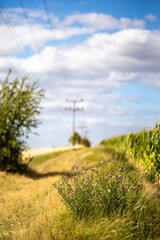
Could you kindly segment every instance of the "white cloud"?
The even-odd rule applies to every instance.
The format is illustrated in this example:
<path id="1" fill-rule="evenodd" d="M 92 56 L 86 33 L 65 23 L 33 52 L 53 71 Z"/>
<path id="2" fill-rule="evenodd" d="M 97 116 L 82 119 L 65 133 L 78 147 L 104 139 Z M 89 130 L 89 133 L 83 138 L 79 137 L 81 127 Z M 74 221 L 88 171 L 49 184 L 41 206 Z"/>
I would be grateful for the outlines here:
<path id="1" fill-rule="evenodd" d="M 157 21 L 157 17 L 156 16 L 152 14 L 149 14 L 145 16 L 145 17 L 148 21 L 153 22 Z"/>
<path id="2" fill-rule="evenodd" d="M 145 27 L 145 21 L 143 20 L 134 20 L 127 18 L 122 18 L 118 19 L 113 17 L 114 16 L 104 14 L 102 13 L 98 14 L 94 12 L 92 13 L 79 14 L 79 13 L 68 16 L 66 18 L 64 22 L 65 25 L 71 25 L 77 22 L 84 25 L 96 28 L 97 29 L 122 29 L 132 27 L 137 28 L 141 28 Z"/>
<path id="3" fill-rule="evenodd" d="M 55 28 L 52 32 L 47 24 L 46 17 L 41 11 L 37 11 L 27 10 L 31 26 L 41 51 L 37 51 L 31 32 L 30 32 L 20 9 L 14 9 L 8 13 L 13 20 L 14 30 L 17 37 L 23 44 L 23 51 L 29 50 L 29 56 L 23 57 L 8 29 L 4 24 L 0 24 L 0 44 L 6 56 L 1 51 L 0 56 L 0 77 L 3 77 L 8 68 L 7 60 L 16 68 L 21 75 L 31 73 L 31 80 L 40 77 L 40 82 L 47 92 L 47 99 L 42 102 L 43 110 L 40 119 L 47 125 L 45 134 L 52 135 L 49 129 L 55 129 L 55 138 L 59 136 L 59 131 L 64 132 L 69 136 L 72 128 L 72 113 L 64 111 L 65 106 L 72 107 L 72 105 L 67 105 L 66 98 L 74 99 L 83 98 L 84 102 L 76 106 L 79 107 L 84 107 L 84 112 L 76 113 L 76 123 L 82 120 L 87 121 L 89 127 L 95 127 L 95 135 L 98 135 L 101 141 L 102 136 L 106 137 L 105 126 L 107 133 L 116 132 L 118 128 L 131 129 L 137 129 L 146 125 L 147 127 L 152 126 L 152 120 L 147 120 L 144 125 L 140 118 L 154 117 L 158 115 L 156 108 L 150 109 L 147 105 L 143 108 L 138 105 L 140 97 L 136 93 L 132 93 L 130 100 L 134 101 L 134 108 L 125 104 L 122 95 L 118 94 L 118 90 L 137 82 L 148 85 L 150 87 L 160 88 L 160 31 L 144 30 L 145 22 L 141 20 L 121 18 L 117 19 L 110 15 L 91 13 L 87 14 L 76 14 L 66 17 L 65 22 L 60 22 L 60 20 L 53 15 L 52 16 Z M 84 36 L 83 41 L 77 38 L 75 42 L 73 36 Z M 71 42 L 68 46 L 65 40 L 71 38 Z M 113 32 L 105 32 L 106 29 L 117 30 Z M 99 135 L 99 129 L 102 129 L 102 135 Z M 117 94 L 113 93 L 117 87 Z M 41 135 L 45 130 L 41 128 Z M 123 118 L 129 118 L 125 122 Z M 56 124 L 57 128 L 53 128 L 54 124 Z M 75 25 L 76 21 L 80 24 Z"/>

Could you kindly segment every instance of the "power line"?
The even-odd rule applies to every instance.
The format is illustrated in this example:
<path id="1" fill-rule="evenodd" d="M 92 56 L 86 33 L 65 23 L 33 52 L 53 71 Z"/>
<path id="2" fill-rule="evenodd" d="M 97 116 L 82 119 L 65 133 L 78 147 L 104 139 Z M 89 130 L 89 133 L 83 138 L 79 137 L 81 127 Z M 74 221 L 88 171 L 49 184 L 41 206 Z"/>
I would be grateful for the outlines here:
<path id="1" fill-rule="evenodd" d="M 48 21 L 48 22 L 51 28 L 52 32 L 52 39 L 54 42 L 56 46 L 56 41 L 55 43 L 54 38 L 53 32 L 54 26 L 50 16 L 49 8 L 48 7 L 47 0 L 42 0 L 47 17 Z M 67 73 L 63 67 L 62 66 L 61 64 L 60 67 L 60 68 L 64 78 L 66 85 L 66 87 L 68 87 L 71 93 L 71 94 L 73 98 L 73 94 L 72 87 L 71 89 L 68 83 L 68 79 L 69 77 Z M 57 54 L 60 59 L 59 53 L 58 55 L 58 51 L 57 53 Z"/>
<path id="2" fill-rule="evenodd" d="M 15 41 L 18 48 L 20 52 L 26 60 L 28 56 L 28 54 L 25 54 L 24 49 L 24 48 L 23 44 L 19 38 L 17 38 L 17 34 L 13 25 L 10 20 L 7 16 L 7 14 L 4 8 L 0 2 L 1 12 L 1 16 L 4 22 L 7 26 L 7 28 L 8 28 L 11 35 Z M 1 52 L 3 52 L 3 54 L 5 57 L 6 59 L 7 57 L 3 50 L 1 48 Z M 36 75 L 33 72 L 32 74 L 33 76 L 38 79 Z M 13 65 L 15 69 L 15 67 L 12 63 L 11 65 Z M 2 11 L 3 9 L 3 13 Z"/>
<path id="3" fill-rule="evenodd" d="M 53 84 L 56 90 L 56 92 L 59 96 L 61 100 L 61 98 L 59 92 L 54 82 L 53 80 L 52 82 L 52 78 L 49 72 L 48 73 L 48 69 L 46 65 L 45 61 L 42 56 L 40 47 L 39 46 L 33 31 L 31 27 L 30 23 L 25 10 L 24 6 L 22 2 L 22 0 L 19 0 L 21 6 L 25 17 L 26 21 L 31 33 L 37 49 L 39 53 L 44 65 L 46 69 L 46 72 L 50 80 Z"/>
<path id="4" fill-rule="evenodd" d="M 72 111 L 73 115 L 73 119 L 72 132 L 73 136 L 75 132 L 75 112 L 77 111 L 81 111 L 84 109 L 82 108 L 76 107 L 76 103 L 81 102 L 83 102 L 83 99 L 79 100 L 72 100 L 66 99 L 67 102 L 69 102 L 73 103 L 73 106 L 70 108 L 65 108 L 65 110 L 69 110 Z"/>

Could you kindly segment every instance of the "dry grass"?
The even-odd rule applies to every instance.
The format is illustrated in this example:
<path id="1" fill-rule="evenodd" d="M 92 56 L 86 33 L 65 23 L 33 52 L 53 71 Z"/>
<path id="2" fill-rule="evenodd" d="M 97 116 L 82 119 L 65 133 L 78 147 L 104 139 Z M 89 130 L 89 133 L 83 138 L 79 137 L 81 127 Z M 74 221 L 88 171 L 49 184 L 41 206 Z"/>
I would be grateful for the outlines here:
<path id="1" fill-rule="evenodd" d="M 34 170 L 40 174 L 38 178 L 34 178 L 32 175 L 29 177 L 17 175 L 13 175 L 0 172 L 0 223 L 0 240 L 68 240 L 83 240 L 93 240 L 108 239 L 112 240 L 123 239 L 137 239 L 131 235 L 132 219 L 130 222 L 130 215 L 123 216 L 117 215 L 110 218 L 109 217 L 101 218 L 82 219 L 81 221 L 76 220 L 65 207 L 56 189 L 52 185 L 52 183 L 58 181 L 61 177 L 62 172 L 68 174 L 73 164 L 81 166 L 88 161 L 90 162 L 90 167 L 95 165 L 102 160 L 108 160 L 107 170 L 111 163 L 112 165 L 112 158 L 109 153 L 105 152 L 103 147 L 100 146 L 88 149 L 84 148 L 63 153 L 56 155 L 40 164 L 35 166 Z M 150 183 L 145 183 L 145 187 L 150 203 L 152 203 L 155 190 Z M 150 239 L 159 239 L 157 238 L 147 238 Z M 158 231 L 156 227 L 154 231 Z M 142 237 L 141 239 L 147 239 Z"/>
<path id="2" fill-rule="evenodd" d="M 61 201 L 56 189 L 53 188 L 52 183 L 58 180 L 61 176 L 60 177 L 61 172 L 66 172 L 70 171 L 71 166 L 78 163 L 81 155 L 85 153 L 88 150 L 84 148 L 85 149 L 76 150 L 64 153 L 52 159 L 51 159 L 36 167 L 35 170 L 41 173 L 54 172 L 60 172 L 53 177 L 44 177 L 37 180 L 23 176 L 17 175 L 7 174 L 0 171 L 0 186 L 1 190 L 0 197 L 0 239 L 38 239 L 35 235 L 40 226 L 44 226 L 44 222 L 53 223 L 54 217 L 56 214 L 64 211 L 64 206 Z M 28 238 L 26 238 L 25 233 L 27 229 Z"/>

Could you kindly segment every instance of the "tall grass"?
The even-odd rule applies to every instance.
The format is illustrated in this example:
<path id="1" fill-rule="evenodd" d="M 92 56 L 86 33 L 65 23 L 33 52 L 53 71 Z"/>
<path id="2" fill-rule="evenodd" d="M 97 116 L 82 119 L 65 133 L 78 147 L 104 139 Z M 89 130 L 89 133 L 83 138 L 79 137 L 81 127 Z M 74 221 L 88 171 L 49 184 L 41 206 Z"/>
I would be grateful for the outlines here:
<path id="1" fill-rule="evenodd" d="M 23 176 L 0 173 L 0 185 L 1 189 L 0 204 L 0 239 L 11 240 L 9 239 L 18 240 L 70 240 L 75 239 L 92 240 L 109 239 L 113 240 L 130 239 L 158 239 L 160 235 L 159 221 L 160 217 L 160 201 L 159 194 L 156 188 L 146 181 L 133 165 L 129 163 L 125 157 L 125 153 L 116 152 L 111 149 L 102 146 L 94 148 L 72 151 L 64 153 L 47 160 L 34 168 L 37 171 L 43 173 L 56 171 L 61 173 L 63 171 L 70 172 L 70 166 L 76 165 L 71 171 L 73 175 L 67 178 L 73 188 L 77 183 L 79 186 L 88 185 L 82 183 L 93 180 L 93 184 L 99 184 L 100 197 L 106 196 L 110 196 L 108 190 L 116 191 L 117 179 L 122 181 L 122 185 L 128 191 L 124 193 L 123 189 L 119 188 L 113 200 L 111 197 L 106 200 L 106 210 L 103 211 L 105 204 L 98 200 L 98 193 L 95 197 L 93 190 L 89 184 L 90 194 L 86 191 L 84 200 L 81 204 L 81 216 L 71 208 L 65 202 L 62 198 L 57 189 L 52 186 L 52 183 L 59 183 L 66 180 L 66 176 L 63 179 L 60 174 L 53 177 L 40 178 L 36 180 Z M 119 201 L 119 206 L 114 210 L 117 196 L 125 196 L 124 202 Z M 81 198 L 82 192 L 75 199 L 75 204 L 79 203 Z M 122 178 L 110 178 L 109 175 L 117 176 L 122 174 Z M 113 202 L 113 206 L 108 210 L 109 205 L 108 200 Z M 74 183 L 74 177 L 78 178 L 78 182 Z M 85 172 L 92 169 L 96 169 L 96 171 Z M 89 213 L 89 205 L 93 204 Z M 71 188 L 69 193 L 76 189 Z M 74 172 L 81 171 L 78 175 Z M 86 200 L 87 208 L 84 205 Z M 89 200 L 94 200 L 94 204 Z M 106 171 L 109 171 L 106 176 Z M 83 215 L 83 209 L 85 210 Z"/>

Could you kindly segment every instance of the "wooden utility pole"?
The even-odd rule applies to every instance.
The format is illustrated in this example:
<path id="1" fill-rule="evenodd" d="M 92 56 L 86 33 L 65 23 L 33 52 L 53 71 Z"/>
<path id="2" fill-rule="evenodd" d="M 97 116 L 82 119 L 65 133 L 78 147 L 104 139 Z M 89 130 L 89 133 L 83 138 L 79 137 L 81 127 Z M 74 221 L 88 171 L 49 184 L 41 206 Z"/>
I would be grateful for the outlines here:
<path id="1" fill-rule="evenodd" d="M 65 108 L 65 110 L 69 110 L 73 112 L 73 121 L 72 132 L 73 136 L 75 132 L 75 112 L 78 111 L 82 111 L 83 109 L 84 108 L 80 108 L 76 107 L 76 103 L 81 102 L 83 102 L 83 99 L 79 100 L 74 100 L 66 99 L 67 102 L 72 102 L 73 104 L 74 105 L 70 108 Z"/>
<path id="2" fill-rule="evenodd" d="M 83 138 L 85 136 L 84 131 L 85 128 L 86 130 L 87 126 L 85 122 L 81 122 L 81 125 L 80 123 L 79 128 L 81 128 L 81 137 Z"/>

